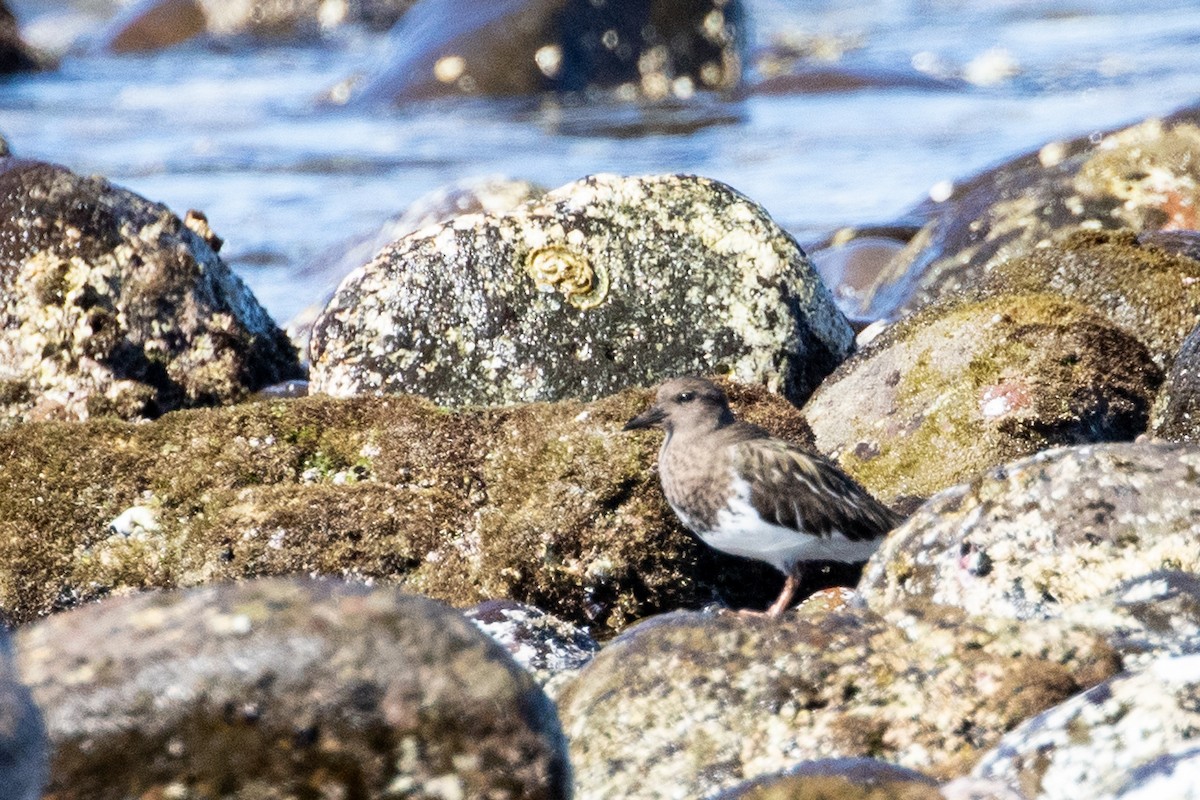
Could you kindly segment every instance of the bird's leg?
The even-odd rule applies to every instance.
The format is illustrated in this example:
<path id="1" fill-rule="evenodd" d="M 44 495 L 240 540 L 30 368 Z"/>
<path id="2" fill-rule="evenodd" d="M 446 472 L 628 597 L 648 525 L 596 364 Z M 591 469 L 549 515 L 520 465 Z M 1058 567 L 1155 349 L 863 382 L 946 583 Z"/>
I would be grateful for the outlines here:
<path id="1" fill-rule="evenodd" d="M 797 568 L 787 575 L 783 588 L 779 596 L 766 611 L 766 616 L 773 618 L 780 617 L 787 609 L 801 584 L 802 577 Z"/>

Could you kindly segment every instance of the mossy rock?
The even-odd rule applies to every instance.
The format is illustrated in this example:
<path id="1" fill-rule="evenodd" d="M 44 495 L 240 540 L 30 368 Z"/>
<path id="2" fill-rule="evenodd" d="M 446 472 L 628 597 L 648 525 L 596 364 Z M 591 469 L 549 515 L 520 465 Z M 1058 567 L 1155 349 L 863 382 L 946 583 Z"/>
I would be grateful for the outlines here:
<path id="1" fill-rule="evenodd" d="M 783 577 L 769 567 L 712 552 L 683 530 L 665 503 L 653 465 L 659 442 L 654 435 L 621 433 L 621 424 L 646 406 L 648 392 L 630 391 L 592 404 L 574 401 L 450 412 L 412 396 L 344 399 L 322 397 L 254 402 L 228 408 L 176 412 L 140 426 L 113 420 L 27 424 L 0 434 L 0 606 L 17 623 L 87 600 L 149 587 L 189 586 L 236 578 L 309 573 L 387 580 L 461 606 L 499 597 L 527 602 L 606 635 L 649 613 L 723 600 L 737 606 L 763 606 L 777 593 Z M 803 422 L 787 401 L 760 390 L 730 385 L 735 405 L 743 415 L 802 442 Z"/>
<path id="2" fill-rule="evenodd" d="M 1153 437 L 1168 441 L 1200 444 L 1200 324 L 1188 334 L 1175 355 L 1153 407 L 1148 432 Z"/>
<path id="3" fill-rule="evenodd" d="M 803 409 L 818 448 L 885 502 L 922 498 L 969 479 L 998 464 L 1057 445 L 1133 438 L 1143 431 L 1162 375 L 1144 345 L 1112 322 L 1076 302 L 1045 294 L 1009 294 L 937 304 L 895 324 L 844 364 L 820 388 Z"/>
<path id="4" fill-rule="evenodd" d="M 711 800 L 945 800 L 936 781 L 920 773 L 882 761 L 858 758 L 811 760 L 777 775 L 765 776 L 739 785 L 713 796 Z"/>

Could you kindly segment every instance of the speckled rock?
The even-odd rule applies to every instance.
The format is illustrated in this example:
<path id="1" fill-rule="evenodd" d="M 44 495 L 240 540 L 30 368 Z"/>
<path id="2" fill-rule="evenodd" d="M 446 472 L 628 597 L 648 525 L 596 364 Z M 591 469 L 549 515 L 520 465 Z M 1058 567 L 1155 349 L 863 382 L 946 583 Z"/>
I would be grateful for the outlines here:
<path id="1" fill-rule="evenodd" d="M 246 403 L 231 408 L 175 412 L 151 423 L 134 425 L 111 420 L 25 425 L 0 434 L 0 610 L 19 622 L 91 599 L 151 587 L 177 587 L 263 575 L 312 574 L 367 577 L 392 581 L 463 607 L 501 597 L 529 603 L 605 636 L 650 613 L 723 601 L 736 607 L 765 607 L 778 592 L 783 578 L 769 566 L 715 553 L 684 532 L 666 504 L 653 466 L 659 439 L 620 431 L 623 422 L 647 406 L 649 392 L 631 391 L 595 403 L 567 402 L 448 412 L 420 399 L 406 396 L 341 400 L 319 397 Z M 731 399 L 741 415 L 795 441 L 804 441 L 801 414 L 778 395 L 730 383 Z"/>
<path id="2" fill-rule="evenodd" d="M 997 468 L 975 480 L 936 495 L 890 535 L 868 563 L 858 589 L 870 607 L 884 609 L 915 597 L 964 609 L 970 613 L 1032 619 L 1056 616 L 1062 607 L 1101 596 L 1128 581 L 1159 570 L 1200 571 L 1200 449 L 1188 446 L 1144 443 L 1095 445 L 1056 449 Z"/>
<path id="3" fill-rule="evenodd" d="M 1049 295 L 1004 295 L 933 306 L 888 328 L 829 377 L 803 409 L 818 448 L 887 503 L 907 497 L 921 498 L 972 478 L 992 466 L 1057 445 L 1133 438 L 1143 431 L 1162 375 L 1143 345 L 1110 321 L 1074 302 Z"/>
<path id="4" fill-rule="evenodd" d="M 320 296 L 320 301 L 307 308 L 287 323 L 288 336 L 303 352 L 307 352 L 312 325 L 332 298 L 337 285 L 353 270 L 367 263 L 384 247 L 394 241 L 423 228 L 463 215 L 477 213 L 499 214 L 507 212 L 544 194 L 544 189 L 527 181 L 490 177 L 464 181 L 440 188 L 418 198 L 400 214 L 385 222 L 379 230 L 337 244 L 298 271 L 295 277 L 295 282 L 325 287 L 313 293 L 313 300 Z"/>
<path id="5" fill-rule="evenodd" d="M 1175 355 L 1152 410 L 1148 433 L 1153 437 L 1175 442 L 1200 444 L 1200 324 L 1188 334 Z"/>
<path id="6" fill-rule="evenodd" d="M 124 800 L 129 797 L 236 798 L 357 797 L 414 797 L 568 798 L 569 772 L 561 730 L 552 703 L 504 651 L 456 613 L 435 602 L 388 589 L 333 582 L 274 579 L 170 593 L 153 593 L 91 605 L 26 628 L 18 634 L 19 667 L 45 714 L 52 747 L 50 795 L 61 800 Z"/>
<path id="7" fill-rule="evenodd" d="M 0 161 L 0 319 L 0 423 L 49 418 L 77 419 L 109 414 L 127 418 L 152 417 L 174 408 L 235 401 L 264 386 L 301 375 L 295 351 L 246 287 L 220 259 L 209 244 L 169 210 L 98 178 L 82 178 L 59 166 L 7 158 Z M 203 215 L 189 216 L 198 227 Z"/>
<path id="8" fill-rule="evenodd" d="M 519 665 L 528 670 L 550 695 L 554 696 L 558 688 L 589 662 L 599 649 L 599 645 L 586 630 L 533 607 L 513 601 L 493 600 L 484 602 L 464 611 L 464 616 L 504 647 Z"/>
<path id="9" fill-rule="evenodd" d="M 766 384 L 798 402 L 847 355 L 853 343 L 853 333 L 795 241 L 756 204 L 721 183 L 691 176 L 621 177 L 601 174 L 563 187 L 509 214 L 465 216 L 399 240 L 346 279 L 314 327 L 310 348 L 312 390 L 339 396 L 366 393 L 414 392 L 451 405 L 597 397 L 683 373 L 729 373 L 741 382 Z"/>
<path id="10" fill-rule="evenodd" d="M 5 800 L 39 800 L 47 775 L 47 750 L 46 733 L 41 713 L 35 705 L 28 688 L 22 683 L 13 660 L 12 644 L 6 629 L 0 626 L 0 789 Z"/>
<path id="11" fill-rule="evenodd" d="M 780 774 L 757 778 L 712 796 L 711 800 L 843 800 L 944 800 L 937 787 L 937 781 L 918 772 L 877 760 L 861 758 L 842 758 L 805 762 Z"/>
<path id="12" fill-rule="evenodd" d="M 1200 797 L 1200 751 L 1195 738 L 1200 725 L 1200 655 L 1161 658 L 1139 672 L 1121 675 L 1041 714 L 1007 735 L 976 767 L 975 774 L 1003 780 L 1022 789 L 1032 800 L 1075 800 L 1082 797 L 1101 798 L 1195 800 Z"/>
<path id="13" fill-rule="evenodd" d="M 1020 722 L 1116 672 L 1120 660 L 1096 634 L 1054 622 L 971 621 L 956 610 L 930 606 L 895 611 L 888 621 L 865 610 L 776 620 L 678 613 L 649 620 L 613 641 L 560 693 L 559 710 L 569 740 L 578 798 L 680 798 L 701 796 L 817 758 L 870 756 L 942 778 L 963 773 L 983 750 Z"/>
<path id="14" fill-rule="evenodd" d="M 34 53 L 30 50 L 21 37 L 18 22 L 5 0 L 0 0 L 0 75 L 38 69 L 38 60 Z M 4 150 L 0 149 L 1 156 Z"/>
<path id="15" fill-rule="evenodd" d="M 957 185 L 944 201 L 928 201 L 912 213 L 930 220 L 879 280 L 879 287 L 889 291 L 901 290 L 908 299 L 896 314 L 902 315 L 923 304 L 973 286 L 992 269 L 1013 258 L 1025 255 L 1077 228 L 1150 230 L 1198 228 L 1197 210 L 1200 206 L 1200 107 L 1164 119 L 1153 119 L 1103 136 L 1051 142 L 1041 148 Z"/>
<path id="16" fill-rule="evenodd" d="M 571 0 L 475 0 L 425 0 L 393 32 L 393 51 L 352 96 L 359 102 L 399 102 L 446 95 L 508 96 L 550 91 L 595 93 L 607 89 L 623 100 L 689 100 L 698 92 L 727 92 L 741 85 L 744 41 L 740 0 Z M 334 90 L 333 99 L 346 100 L 350 93 Z"/>

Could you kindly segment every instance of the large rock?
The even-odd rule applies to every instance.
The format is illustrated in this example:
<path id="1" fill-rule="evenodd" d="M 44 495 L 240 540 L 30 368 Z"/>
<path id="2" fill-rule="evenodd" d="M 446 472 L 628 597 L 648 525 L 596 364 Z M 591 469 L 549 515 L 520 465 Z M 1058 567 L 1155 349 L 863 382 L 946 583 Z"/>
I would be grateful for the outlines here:
<path id="1" fill-rule="evenodd" d="M 1169 441 L 1200 444 L 1200 324 L 1186 337 L 1173 359 L 1153 408 L 1148 432 L 1151 436 Z"/>
<path id="2" fill-rule="evenodd" d="M 264 575 L 295 574 L 353 575 L 401 582 L 409 588 L 463 606 L 499 597 L 526 602 L 601 634 L 610 633 L 649 613 L 723 600 L 736 607 L 765 606 L 779 590 L 783 577 L 770 567 L 710 551 L 682 529 L 665 503 L 653 466 L 658 439 L 620 432 L 621 424 L 648 403 L 648 393 L 632 391 L 594 403 L 568 402 L 449 412 L 415 397 L 335 399 L 317 397 L 242 404 L 233 408 L 176 412 L 149 424 L 131 425 L 112 420 L 26 425 L 0 434 L 0 608 L 13 620 L 22 621 L 91 599 L 152 586 L 175 587 Z M 738 413 L 793 439 L 804 440 L 800 413 L 776 395 L 729 384 Z"/>
<path id="3" fill-rule="evenodd" d="M 819 450 L 835 458 L 849 474 L 887 502 L 906 497 L 922 498 L 972 478 L 992 466 L 1054 446 L 1093 441 L 1132 439 L 1143 431 L 1162 375 L 1143 344 L 1110 321 L 1077 303 L 1050 295 L 1012 294 L 935 305 L 893 325 L 826 380 L 803 409 Z"/>
<path id="4" fill-rule="evenodd" d="M 805 762 L 780 774 L 761 777 L 738 785 L 713 796 L 711 800 L 825 800 L 832 798 L 843 800 L 945 800 L 934 780 L 917 772 L 882 761 L 859 758 L 844 758 Z"/>
<path id="5" fill-rule="evenodd" d="M 1056 622 L 1038 624 L 972 620 L 955 611 L 926 605 L 923 609 L 900 609 L 886 620 L 869 612 L 839 612 L 775 620 L 679 613 L 649 620 L 608 644 L 560 695 L 559 707 L 572 754 L 578 799 L 703 797 L 747 779 L 789 768 L 807 760 L 837 757 L 872 757 L 942 778 L 962 774 L 981 753 L 1020 722 L 1118 671 L 1119 659 L 1096 634 Z"/>
<path id="6" fill-rule="evenodd" d="M 1139 672 L 1118 676 L 1041 714 L 1007 735 L 978 765 L 974 774 L 1003 781 L 1022 790 L 1031 800 L 1074 800 L 1082 797 L 1099 798 L 1195 800 L 1200 797 L 1200 747 L 1195 740 L 1200 724 L 1200 655 L 1161 658 Z"/>
<path id="7" fill-rule="evenodd" d="M 0 0 L 0 75 L 38 69 L 38 59 L 21 38 L 18 22 L 5 0 Z M 0 148 L 0 155 L 3 155 L 3 148 Z"/>
<path id="8" fill-rule="evenodd" d="M 22 684 L 13 659 L 12 645 L 7 630 L 0 626 L 0 789 L 5 800 L 39 800 L 47 775 L 47 748 L 46 733 L 41 713 L 35 705 L 28 688 Z"/>
<path id="9" fill-rule="evenodd" d="M 508 214 L 465 216 L 401 239 L 346 279 L 314 327 L 311 344 L 312 391 L 336 395 L 413 392 L 450 405 L 596 397 L 679 374 L 725 372 L 742 382 L 767 384 L 798 403 L 843 359 L 853 345 L 852 331 L 797 244 L 759 206 L 721 183 L 689 176 L 617 177 L 603 174 L 570 184 Z"/>
<path id="10" fill-rule="evenodd" d="M 213 238 L 201 215 L 188 215 L 195 232 L 169 210 L 98 178 L 83 178 L 59 166 L 5 158 L 0 165 L 0 422 L 47 418 L 80 419 L 108 413 L 126 418 L 152 417 L 175 408 L 235 401 L 264 386 L 301 375 L 296 352 L 240 279 L 231 272 L 203 236 Z"/>
<path id="11" fill-rule="evenodd" d="M 354 97 L 360 102 L 399 102 L 445 95 L 521 96 L 546 91 L 589 92 L 612 89 L 618 99 L 688 100 L 697 92 L 728 92 L 741 84 L 744 38 L 741 0 L 559 0 L 425 0 L 392 33 L 394 46 L 384 65 L 366 78 Z M 334 99 L 347 99 L 335 91 Z"/>
<path id="12" fill-rule="evenodd" d="M 231 584 L 179 593 L 151 593 L 89 606 L 23 629 L 18 636 L 21 670 L 45 712 L 52 748 L 50 795 L 61 800 L 97 800 L 173 796 L 258 798 L 268 800 L 302 797 L 436 797 L 567 798 L 571 790 L 565 745 L 552 703 L 504 651 L 456 613 L 435 602 L 385 589 L 329 582 L 278 580 Z"/>
<path id="13" fill-rule="evenodd" d="M 1063 607 L 1097 598 L 1126 582 L 1163 569 L 1200 573 L 1200 449 L 1188 446 L 1144 443 L 1096 445 L 1057 449 L 1006 465 L 934 497 L 889 536 L 867 564 L 859 589 L 869 606 L 882 610 L 918 597 L 973 613 L 1033 620 L 1058 615 Z"/>

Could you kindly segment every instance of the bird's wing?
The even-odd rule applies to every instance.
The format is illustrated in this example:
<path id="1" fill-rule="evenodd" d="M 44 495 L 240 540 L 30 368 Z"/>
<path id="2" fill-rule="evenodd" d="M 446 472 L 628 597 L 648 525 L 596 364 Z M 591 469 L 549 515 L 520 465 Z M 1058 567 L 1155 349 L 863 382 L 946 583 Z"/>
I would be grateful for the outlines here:
<path id="1" fill-rule="evenodd" d="M 739 442 L 735 447 L 736 470 L 746 478 L 750 488 L 749 502 L 765 520 L 774 524 L 826 537 L 837 531 L 850 540 L 873 539 L 886 533 L 900 523 L 902 518 L 882 504 L 834 465 L 785 442 L 765 437 Z"/>

